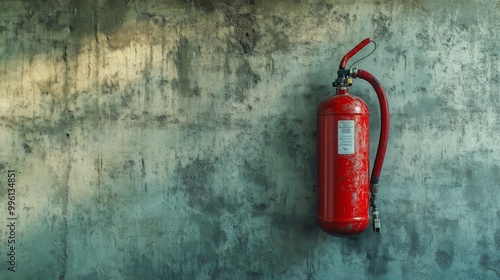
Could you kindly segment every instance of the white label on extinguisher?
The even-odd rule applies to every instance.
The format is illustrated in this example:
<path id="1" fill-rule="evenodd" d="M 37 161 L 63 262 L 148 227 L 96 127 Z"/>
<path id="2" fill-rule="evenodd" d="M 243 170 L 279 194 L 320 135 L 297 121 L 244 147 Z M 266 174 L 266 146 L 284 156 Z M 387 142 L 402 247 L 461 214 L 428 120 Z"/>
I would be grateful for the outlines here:
<path id="1" fill-rule="evenodd" d="M 354 130 L 355 123 L 354 125 L 354 120 L 341 120 L 343 121 L 338 121 L 338 154 L 354 154 L 354 134 L 355 128 Z"/>

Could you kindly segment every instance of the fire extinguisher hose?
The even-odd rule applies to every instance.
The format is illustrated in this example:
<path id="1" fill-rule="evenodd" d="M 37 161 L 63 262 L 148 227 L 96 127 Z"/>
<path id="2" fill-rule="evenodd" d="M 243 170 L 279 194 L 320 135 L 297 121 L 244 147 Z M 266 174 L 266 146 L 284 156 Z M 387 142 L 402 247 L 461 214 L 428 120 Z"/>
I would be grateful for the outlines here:
<path id="1" fill-rule="evenodd" d="M 385 91 L 379 82 L 372 74 L 367 71 L 363 70 L 358 70 L 357 77 L 362 79 L 368 82 L 374 89 L 377 95 L 379 101 L 381 117 L 381 122 L 380 135 L 378 147 L 376 156 L 373 168 L 370 183 L 373 185 L 378 183 L 384 160 L 386 152 L 388 142 L 390 121 L 389 116 L 389 108 L 387 98 Z"/>

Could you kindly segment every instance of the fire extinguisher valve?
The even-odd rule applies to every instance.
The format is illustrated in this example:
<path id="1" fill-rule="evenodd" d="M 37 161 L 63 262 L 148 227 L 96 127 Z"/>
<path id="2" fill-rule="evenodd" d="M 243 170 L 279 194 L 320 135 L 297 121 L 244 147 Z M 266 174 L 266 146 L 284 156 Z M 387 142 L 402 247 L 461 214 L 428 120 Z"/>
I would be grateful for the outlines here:
<path id="1" fill-rule="evenodd" d="M 337 79 L 333 83 L 333 87 L 338 87 L 345 88 L 351 86 L 352 86 L 352 78 L 357 78 L 358 69 L 352 68 L 350 69 L 339 69 L 337 73 L 338 75 Z"/>
<path id="2" fill-rule="evenodd" d="M 340 77 L 344 77 L 351 76 L 351 73 L 350 69 L 340 69 L 337 71 L 337 75 Z"/>
<path id="3" fill-rule="evenodd" d="M 337 87 L 344 88 L 351 86 L 352 86 L 352 78 L 350 77 L 343 76 L 339 76 L 333 83 L 333 87 Z"/>

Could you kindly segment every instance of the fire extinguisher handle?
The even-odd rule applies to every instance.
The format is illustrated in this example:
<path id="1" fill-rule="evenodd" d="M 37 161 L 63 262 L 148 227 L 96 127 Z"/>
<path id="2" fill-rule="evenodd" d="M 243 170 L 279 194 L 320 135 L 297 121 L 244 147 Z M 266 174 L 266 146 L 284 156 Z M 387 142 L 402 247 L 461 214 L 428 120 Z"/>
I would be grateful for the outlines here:
<path id="1" fill-rule="evenodd" d="M 371 41 L 371 39 L 370 38 L 366 38 L 357 45 L 346 54 L 342 59 L 339 66 L 339 69 L 345 69 L 348 61 L 351 58 L 362 49 L 368 45 Z"/>

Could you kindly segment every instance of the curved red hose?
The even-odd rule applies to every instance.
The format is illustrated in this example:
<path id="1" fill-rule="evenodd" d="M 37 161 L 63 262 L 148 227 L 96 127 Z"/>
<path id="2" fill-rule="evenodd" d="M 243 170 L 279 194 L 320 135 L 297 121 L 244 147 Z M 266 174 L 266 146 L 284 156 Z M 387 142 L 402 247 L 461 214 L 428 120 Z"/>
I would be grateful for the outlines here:
<path id="1" fill-rule="evenodd" d="M 357 45 L 344 56 L 341 61 L 339 67 L 341 69 L 345 69 L 346 66 L 349 59 L 357 53 L 371 42 L 370 38 L 366 38 Z"/>
<path id="2" fill-rule="evenodd" d="M 356 76 L 368 82 L 373 87 L 376 92 L 379 102 L 381 114 L 381 122 L 380 135 L 378 147 L 376 157 L 373 168 L 371 178 L 371 184 L 376 184 L 378 183 L 384 160 L 386 152 L 388 142 L 390 121 L 389 108 L 386 94 L 384 90 L 378 80 L 370 73 L 364 70 L 358 70 L 358 71 Z"/>

